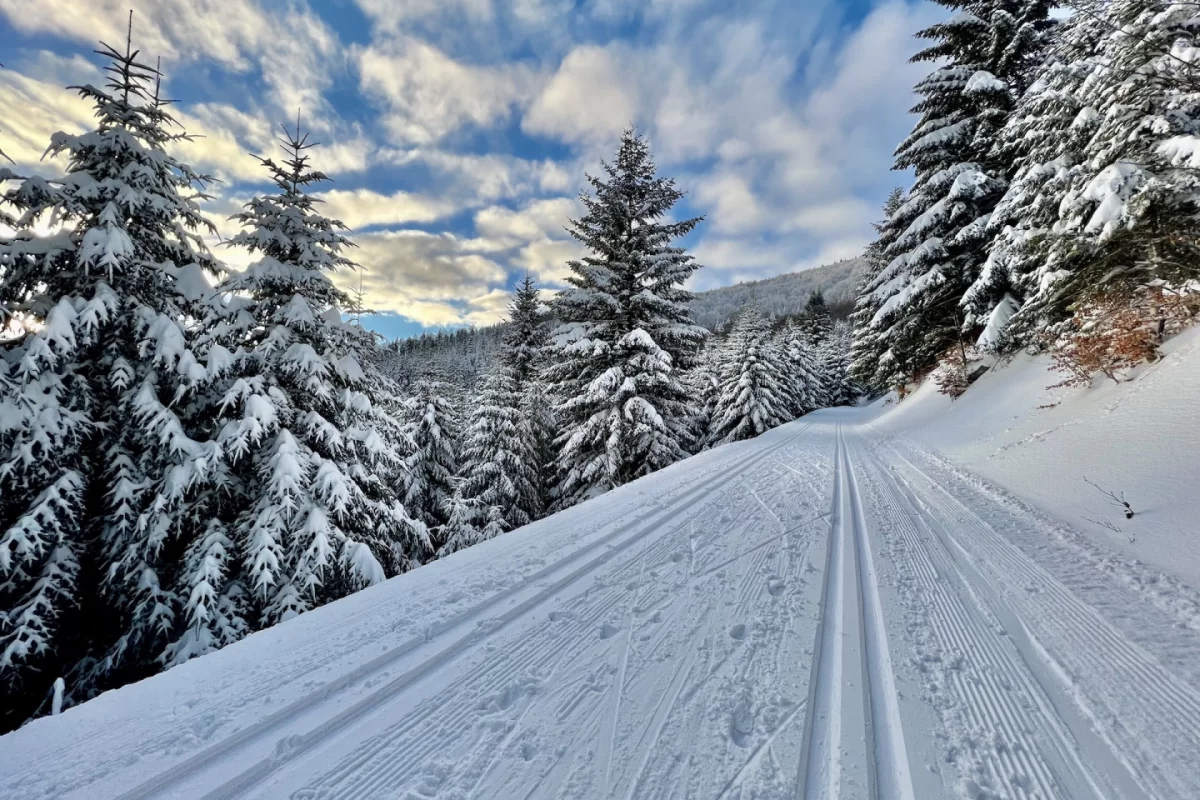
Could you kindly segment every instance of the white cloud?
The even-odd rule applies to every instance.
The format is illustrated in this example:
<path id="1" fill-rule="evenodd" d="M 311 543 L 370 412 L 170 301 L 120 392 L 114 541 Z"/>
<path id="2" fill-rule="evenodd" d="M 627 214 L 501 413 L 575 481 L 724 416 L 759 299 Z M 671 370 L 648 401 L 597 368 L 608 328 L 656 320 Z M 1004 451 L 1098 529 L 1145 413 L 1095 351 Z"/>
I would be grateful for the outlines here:
<path id="1" fill-rule="evenodd" d="M 475 228 L 479 235 L 500 240 L 530 241 L 549 238 L 566 239 L 565 229 L 571 219 L 579 215 L 580 204 L 572 198 L 554 198 L 532 202 L 517 211 L 499 206 L 488 207 L 478 212 L 475 217 Z"/>
<path id="2" fill-rule="evenodd" d="M 378 153 L 378 161 L 398 165 L 426 165 L 437 173 L 438 187 L 443 192 L 463 199 L 463 205 L 471 202 L 482 203 L 543 193 L 560 193 L 572 190 L 582 178 L 582 172 L 574 165 L 565 165 L 548 159 L 530 160 L 497 153 L 479 154 L 467 154 L 432 148 L 416 148 L 408 149 L 386 148 Z"/>
<path id="3" fill-rule="evenodd" d="M 69 90 L 25 76 L 13 70 L 0 70 L 0 108 L 21 109 L 19 113 L 8 113 L 3 117 L 2 147 L 5 153 L 19 165 L 37 165 L 50 142 L 51 135 L 56 132 L 81 133 L 94 125 L 94 111 L 90 103 Z M 39 172 L 53 171 L 57 165 L 41 164 Z"/>
<path id="4" fill-rule="evenodd" d="M 238 74 L 257 69 L 268 89 L 268 100 L 281 110 L 307 109 L 314 119 L 327 116 L 330 110 L 321 94 L 333 83 L 331 74 L 340 53 L 336 35 L 302 0 L 296 0 L 285 7 L 265 8 L 254 0 L 198 0 L 194 2 L 162 2 L 158 0 L 90 0 L 84 9 L 78 0 L 37 0 L 35 14 L 27 0 L 0 0 L 0 11 L 14 28 L 24 33 L 52 34 L 92 46 L 99 40 L 123 51 L 133 9 L 132 38 L 142 62 L 152 66 L 160 55 L 163 59 L 162 68 L 167 78 L 191 62 L 213 62 Z"/>
<path id="5" fill-rule="evenodd" d="M 488 126 L 506 120 L 513 107 L 532 94 L 537 78 L 531 69 L 521 64 L 481 67 L 459 63 L 429 44 L 409 36 L 397 35 L 359 49 L 356 55 L 363 91 L 382 100 L 386 108 L 385 123 L 391 133 L 402 141 L 417 144 L 430 144 L 465 125 Z"/>
<path id="6" fill-rule="evenodd" d="M 321 212 L 332 218 L 340 220 L 353 230 L 375 226 L 391 226 L 409 223 L 428 223 L 442 218 L 455 210 L 453 205 L 444 201 L 400 190 L 387 195 L 364 188 L 350 190 L 329 190 L 317 195 L 324 203 Z"/>
<path id="7" fill-rule="evenodd" d="M 637 119 L 640 101 L 638 83 L 627 76 L 617 47 L 608 48 L 585 45 L 575 49 L 563 60 L 555 74 L 547 83 L 524 117 L 521 128 L 529 133 L 554 136 L 570 142 L 609 140 Z"/>

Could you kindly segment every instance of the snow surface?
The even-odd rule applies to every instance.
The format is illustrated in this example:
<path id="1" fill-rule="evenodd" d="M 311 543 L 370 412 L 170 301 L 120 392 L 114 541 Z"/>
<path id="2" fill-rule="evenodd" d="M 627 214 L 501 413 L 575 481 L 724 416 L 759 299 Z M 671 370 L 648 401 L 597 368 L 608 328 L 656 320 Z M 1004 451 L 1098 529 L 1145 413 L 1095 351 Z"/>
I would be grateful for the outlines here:
<path id="1" fill-rule="evenodd" d="M 1200 798 L 1200 522 L 1200 438 L 1193 409 L 1200 382 L 1200 329 L 1169 342 L 1167 357 L 1120 386 L 1046 391 L 1056 379 L 1043 360 L 1023 357 L 986 375 L 955 403 L 924 387 L 902 403 L 818 412 L 750 441 L 720 447 L 559 514 L 464 551 L 0 738 L 0 797 L 9 798 L 630 798 Z M 1137 515 L 1128 521 L 1082 480 L 1084 475 L 1128 497 Z M 1119 534 L 1084 520 L 1085 516 L 1121 527 Z"/>

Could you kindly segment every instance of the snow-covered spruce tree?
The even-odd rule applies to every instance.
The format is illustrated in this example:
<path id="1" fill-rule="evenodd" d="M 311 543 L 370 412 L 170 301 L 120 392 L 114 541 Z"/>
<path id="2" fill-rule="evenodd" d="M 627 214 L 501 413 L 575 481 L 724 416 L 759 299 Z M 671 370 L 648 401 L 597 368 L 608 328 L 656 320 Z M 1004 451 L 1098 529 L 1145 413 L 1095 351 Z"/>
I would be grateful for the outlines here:
<path id="1" fill-rule="evenodd" d="M 241 628 L 269 626 L 420 563 L 429 548 L 425 529 L 408 515 L 395 487 L 403 456 L 387 406 L 392 399 L 388 382 L 370 366 L 371 335 L 342 320 L 340 311 L 353 300 L 331 280 L 335 273 L 356 268 L 344 251 L 353 244 L 344 236 L 345 225 L 322 215 L 309 189 L 329 179 L 310 165 L 310 143 L 298 124 L 280 139 L 286 156 L 280 163 L 261 157 L 276 192 L 252 198 L 234 218 L 244 227 L 229 243 L 248 250 L 259 259 L 221 284 L 218 290 L 231 300 L 209 320 L 213 345 L 234 351 L 233 361 L 214 392 L 220 406 L 212 425 L 227 462 L 223 497 L 212 529 L 187 552 L 188 632 L 171 649 L 176 662 L 222 645 Z"/>
<path id="2" fill-rule="evenodd" d="M 889 346 L 882 333 L 870 325 L 881 304 L 870 290 L 879 274 L 887 267 L 889 260 L 886 254 L 900 232 L 894 223 L 896 212 L 905 201 L 906 196 L 902 188 L 896 187 L 889 195 L 883 206 L 883 220 L 872 224 L 877 236 L 868 246 L 864 254 L 868 267 L 856 289 L 856 303 L 850 319 L 854 335 L 851 372 L 855 381 L 860 385 L 878 393 L 887 392 L 888 385 L 877 380 L 881 361 Z"/>
<path id="3" fill-rule="evenodd" d="M 456 490 L 445 501 L 443 509 L 447 521 L 441 527 L 438 532 L 443 542 L 436 553 L 439 558 L 467 548 L 485 540 L 484 534 L 479 525 L 480 521 L 491 509 L 482 508 L 478 502 L 464 497 L 462 490 L 462 479 L 454 481 Z M 495 531 L 495 536 L 504 531 Z"/>
<path id="4" fill-rule="evenodd" d="M 813 345 L 821 345 L 833 330 L 833 319 L 823 295 L 820 291 L 814 290 L 809 296 L 804 309 L 798 318 L 798 325 L 802 333 L 810 340 Z"/>
<path id="5" fill-rule="evenodd" d="M 685 449 L 690 453 L 698 453 L 709 444 L 709 432 L 713 419 L 713 415 L 720 392 L 720 355 L 722 342 L 711 336 L 705 343 L 691 368 L 683 375 L 683 381 L 691 401 L 691 417 L 689 429 L 689 438 Z"/>
<path id="6" fill-rule="evenodd" d="M 63 178 L 19 177 L 3 169 L 4 199 L 16 232 L 0 249 L 0 451 L 0 683 L 5 687 L 1 727 L 10 727 L 47 706 L 51 683 L 65 676 L 68 702 L 79 702 L 100 689 L 155 672 L 178 625 L 187 593 L 175 584 L 183 555 L 202 523 L 191 504 L 193 493 L 210 479 L 219 454 L 217 445 L 196 439 L 192 418 L 195 391 L 228 356 L 212 352 L 213 363 L 203 364 L 190 347 L 189 321 L 196 319 L 207 285 L 203 276 L 219 272 L 201 238 L 213 228 L 197 209 L 205 178 L 165 152 L 170 143 L 185 138 L 158 97 L 157 70 L 141 63 L 128 41 L 123 52 L 104 44 L 98 52 L 110 60 L 106 85 L 74 87 L 95 108 L 96 128 L 79 135 L 55 133 L 47 152 L 67 158 Z M 47 219 L 57 228 L 49 236 L 36 233 L 35 224 Z"/>
<path id="7" fill-rule="evenodd" d="M 852 357 L 852 334 L 849 325 L 844 321 L 836 323 L 830 334 L 818 349 L 819 370 L 823 381 L 823 398 L 826 407 L 834 407 L 852 404 L 859 394 L 850 372 Z"/>
<path id="8" fill-rule="evenodd" d="M 530 521 L 541 518 L 551 506 L 556 480 L 557 449 L 554 443 L 559 433 L 553 401 L 543 378 L 543 365 L 548 336 L 539 290 L 528 271 L 517 288 L 509 308 L 510 322 L 506 329 L 499 359 L 511 372 L 529 438 L 528 456 L 535 473 L 534 482 L 537 492 L 537 501 L 527 509 Z"/>
<path id="9" fill-rule="evenodd" d="M 755 437 L 791 419 L 784 367 L 779 353 L 774 346 L 768 321 L 756 307 L 749 307 L 741 313 L 720 351 L 720 393 L 715 406 L 709 437 L 713 445 Z"/>
<path id="10" fill-rule="evenodd" d="M 819 351 L 813 344 L 812 340 L 795 321 L 788 321 L 777 334 L 777 346 L 783 368 L 783 379 L 787 385 L 788 413 L 793 418 L 798 418 L 822 406 L 822 388 L 817 356 Z"/>
<path id="11" fill-rule="evenodd" d="M 868 326 L 883 350 L 877 382 L 899 386 L 929 366 L 957 339 L 958 331 L 972 323 L 959 307 L 964 295 L 980 273 L 987 250 L 987 217 L 1004 191 L 1010 167 L 992 145 L 1040 58 L 1050 21 L 1048 0 L 937 0 L 959 13 L 917 34 L 933 43 L 913 57 L 915 61 L 943 61 L 942 65 L 915 87 L 922 99 L 913 110 L 921 116 L 916 128 L 896 151 L 896 169 L 914 168 L 916 182 L 887 225 L 899 231 L 886 254 L 890 261 L 866 289 L 877 309 Z"/>
<path id="12" fill-rule="evenodd" d="M 1037 286 L 1018 315 L 1018 323 L 1031 316 L 1052 321 L 1064 318 L 1074 304 L 1102 293 L 1130 293 L 1158 278 L 1172 285 L 1200 277 L 1200 249 L 1195 232 L 1200 203 L 1200 74 L 1196 72 L 1194 54 L 1200 43 L 1196 7 L 1188 3 L 1163 3 L 1146 0 L 1114 0 L 1101 10 L 1105 31 L 1099 46 L 1097 65 L 1080 87 L 1081 101 L 1096 114 L 1095 131 L 1082 148 L 1081 167 L 1071 172 L 1052 234 L 1042 239 L 1041 264 L 1029 283 Z"/>
<path id="13" fill-rule="evenodd" d="M 540 293 L 532 276 L 527 272 L 517 287 L 509 307 L 510 322 L 505 331 L 501 357 L 510 369 L 519 389 L 523 389 L 525 384 L 536 377 L 540 370 L 543 350 L 548 342 L 548 334 L 542 312 Z"/>
<path id="14" fill-rule="evenodd" d="M 444 543 L 439 531 L 448 521 L 448 504 L 455 491 L 455 478 L 459 469 L 459 430 L 458 407 L 454 400 L 455 388 L 444 381 L 427 378 L 417 382 L 407 403 L 408 452 L 405 460 L 404 495 L 407 509 L 431 531 L 434 549 L 440 548 Z"/>
<path id="15" fill-rule="evenodd" d="M 495 525 L 490 529 L 498 533 L 528 524 L 539 512 L 540 497 L 532 434 L 522 405 L 520 392 L 512 368 L 498 362 L 485 380 L 482 389 L 474 400 L 471 420 L 464 437 L 459 460 L 463 467 L 463 477 L 460 489 L 462 496 L 484 510 L 495 509 Z"/>
<path id="16" fill-rule="evenodd" d="M 593 191 L 580 196 L 587 213 L 571 223 L 570 233 L 590 251 L 580 260 L 570 262 L 569 286 L 551 304 L 560 325 L 554 334 L 546 372 L 552 393 L 562 400 L 556 409 L 563 430 L 559 438 L 560 487 L 557 502 L 563 508 L 664 467 L 684 456 L 690 401 L 680 380 L 707 332 L 691 323 L 688 292 L 681 285 L 699 266 L 672 241 L 694 229 L 700 218 L 667 223 L 661 220 L 682 196 L 672 180 L 657 176 L 646 141 L 631 131 L 625 131 L 614 164 L 604 164 L 605 177 L 588 177 Z"/>
<path id="17" fill-rule="evenodd" d="M 1080 90 L 1107 69 L 1097 59 L 1098 44 L 1111 29 L 1094 12 L 1074 14 L 1057 25 L 1044 62 L 1035 72 L 1033 80 L 997 137 L 996 150 L 1012 163 L 1013 171 L 1007 190 L 990 217 L 987 228 L 992 240 L 980 274 L 964 296 L 963 305 L 969 319 L 984 327 L 988 339 L 980 345 L 992 351 L 1005 351 L 1029 342 L 1048 319 L 1058 268 L 1045 257 L 1047 240 L 1059 221 L 1059 210 L 1068 191 L 1085 169 L 1084 151 L 1101 118 Z M 1008 321 L 1020 307 L 1018 318 Z"/>

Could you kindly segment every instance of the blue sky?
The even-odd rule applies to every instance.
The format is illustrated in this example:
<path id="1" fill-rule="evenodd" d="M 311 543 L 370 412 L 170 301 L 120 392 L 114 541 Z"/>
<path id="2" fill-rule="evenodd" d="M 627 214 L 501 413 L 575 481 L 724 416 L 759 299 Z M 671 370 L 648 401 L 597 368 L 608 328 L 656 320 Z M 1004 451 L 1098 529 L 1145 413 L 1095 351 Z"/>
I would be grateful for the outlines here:
<path id="1" fill-rule="evenodd" d="M 943 15 L 934 5 L 897 0 L 334 0 L 36 0 L 0 0 L 0 39 L 6 43 L 0 89 L 5 114 L 0 146 L 20 164 L 33 166 L 54 130 L 83 130 L 92 111 L 64 87 L 99 80 L 95 41 L 123 42 L 128 10 L 134 8 L 134 43 L 150 58 L 162 56 L 167 89 L 187 130 L 202 136 L 181 148 L 186 160 L 221 179 L 208 208 L 226 237 L 235 231 L 225 218 L 262 186 L 263 172 L 248 153 L 269 153 L 278 124 L 300 113 L 321 144 L 313 158 L 335 181 L 324 195 L 327 211 L 353 227 L 368 305 L 380 312 L 370 323 L 387 336 L 409 335 L 429 327 L 493 323 L 503 317 L 510 287 L 527 268 L 548 288 L 560 283 L 577 249 L 564 232 L 586 173 L 612 154 L 622 128 L 632 124 L 649 137 L 658 165 L 689 193 L 678 215 L 704 214 L 706 221 L 685 241 L 702 264 L 693 288 L 702 289 L 816 266 L 860 253 L 884 196 L 906 177 L 889 171 L 891 150 L 910 127 L 911 87 L 927 67 L 905 63 L 917 47 L 910 34 Z M 246 254 L 222 248 L 217 251 L 234 267 L 246 264 Z"/>

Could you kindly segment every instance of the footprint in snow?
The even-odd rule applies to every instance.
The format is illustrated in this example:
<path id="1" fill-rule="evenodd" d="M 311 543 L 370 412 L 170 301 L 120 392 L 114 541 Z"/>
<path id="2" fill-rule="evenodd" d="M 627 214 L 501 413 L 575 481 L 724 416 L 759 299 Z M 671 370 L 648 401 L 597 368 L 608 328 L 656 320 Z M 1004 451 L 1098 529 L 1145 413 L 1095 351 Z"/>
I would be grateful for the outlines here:
<path id="1" fill-rule="evenodd" d="M 617 633 L 619 629 L 609 624 L 603 624 L 599 630 L 599 639 L 605 640 L 610 638 Z"/>
<path id="2" fill-rule="evenodd" d="M 746 636 L 747 630 L 745 624 L 736 624 L 730 628 L 729 633 L 730 637 L 738 641 L 744 640 Z"/>

